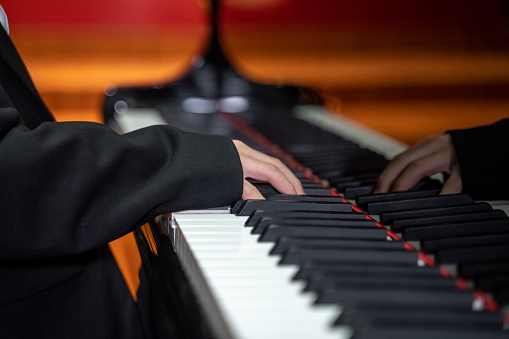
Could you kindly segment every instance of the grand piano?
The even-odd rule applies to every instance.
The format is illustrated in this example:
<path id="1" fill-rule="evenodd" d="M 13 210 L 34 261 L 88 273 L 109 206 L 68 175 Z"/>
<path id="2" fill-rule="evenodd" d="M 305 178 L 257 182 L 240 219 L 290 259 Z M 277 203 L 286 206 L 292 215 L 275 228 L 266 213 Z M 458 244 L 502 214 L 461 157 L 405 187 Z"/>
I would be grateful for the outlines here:
<path id="1" fill-rule="evenodd" d="M 174 82 L 144 87 L 118 87 L 108 91 L 104 103 L 105 123 L 121 133 L 155 124 L 169 124 L 193 132 L 227 135 L 284 161 L 302 181 L 307 196 L 281 195 L 266 183 L 253 181 L 265 197 L 265 201 L 239 201 L 232 206 L 202 211 L 184 211 L 159 217 L 136 235 L 145 268 L 152 280 L 153 292 L 159 301 L 157 310 L 175 336 L 190 338 L 408 338 L 506 338 L 509 319 L 509 220 L 505 211 L 506 202 L 479 202 L 464 194 L 439 196 L 440 178 L 426 178 L 406 193 L 370 194 L 375 180 L 390 159 L 405 149 L 405 145 L 326 109 L 318 93 L 293 86 L 259 84 L 243 77 L 232 67 L 222 50 L 217 31 L 213 30 L 209 47 L 186 76 Z M 219 2 L 213 1 L 212 24 L 217 27 Z"/>

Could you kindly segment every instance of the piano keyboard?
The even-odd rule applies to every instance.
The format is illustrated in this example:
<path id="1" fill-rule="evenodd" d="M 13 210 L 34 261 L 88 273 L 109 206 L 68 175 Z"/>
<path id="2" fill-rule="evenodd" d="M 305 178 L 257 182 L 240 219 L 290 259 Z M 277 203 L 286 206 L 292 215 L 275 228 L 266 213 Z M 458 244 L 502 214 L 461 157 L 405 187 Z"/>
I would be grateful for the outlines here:
<path id="1" fill-rule="evenodd" d="M 296 113 L 299 119 L 276 116 L 268 122 L 259 119 L 249 126 L 232 115 L 226 117 L 227 122 L 251 137 L 242 141 L 280 157 L 294 168 L 309 196 L 299 197 L 279 195 L 270 186 L 254 182 L 268 200 L 240 202 L 231 208 L 237 214 L 175 213 L 166 227 L 172 236 L 175 250 L 197 296 L 214 338 L 350 338 L 354 339 L 413 338 L 502 338 L 509 336 L 504 329 L 504 307 L 509 304 L 509 227 L 509 220 L 503 212 L 494 210 L 490 204 L 475 202 L 468 195 L 436 196 L 440 185 L 436 180 L 424 180 L 411 191 L 396 194 L 370 195 L 372 184 L 389 159 L 405 147 L 375 134 L 368 133 L 344 120 L 338 126 L 315 111 L 306 116 L 301 110 Z M 335 135 L 338 130 L 342 130 L 354 142 Z"/>
<path id="2" fill-rule="evenodd" d="M 250 233 L 250 228 L 244 228 L 243 224 L 247 217 L 239 217 L 229 214 L 177 214 L 174 221 L 178 226 L 175 232 L 175 247 L 184 267 L 188 267 L 188 274 L 207 314 L 216 319 L 210 322 L 216 338 L 350 338 L 351 328 L 333 328 L 329 326 L 338 316 L 340 312 L 339 306 L 329 305 L 313 307 L 313 295 L 301 295 L 301 291 L 304 287 L 301 281 L 292 282 L 291 278 L 296 272 L 295 267 L 277 267 L 278 258 L 269 256 L 271 244 L 260 244 Z"/>

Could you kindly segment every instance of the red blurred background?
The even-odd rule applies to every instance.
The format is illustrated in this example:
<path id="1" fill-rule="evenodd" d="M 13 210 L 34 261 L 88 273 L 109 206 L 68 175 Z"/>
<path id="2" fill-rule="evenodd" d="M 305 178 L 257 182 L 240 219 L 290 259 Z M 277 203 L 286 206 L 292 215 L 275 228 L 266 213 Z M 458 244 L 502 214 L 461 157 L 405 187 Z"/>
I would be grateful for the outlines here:
<path id="1" fill-rule="evenodd" d="M 224 0 L 221 15 L 221 34 L 225 50 L 242 73 L 256 81 L 295 84 L 320 90 L 337 99 L 331 108 L 411 144 L 429 133 L 438 133 L 452 127 L 468 127 L 497 120 L 509 111 L 507 92 L 509 85 L 509 27 L 506 0 L 467 1 L 365 0 Z M 206 46 L 208 31 L 207 18 L 208 2 L 175 0 L 1 0 L 0 3 L 8 14 L 12 38 L 24 59 L 43 97 L 59 120 L 101 120 L 100 107 L 104 88 L 112 84 L 132 84 L 169 81 L 187 71 L 192 57 Z"/>

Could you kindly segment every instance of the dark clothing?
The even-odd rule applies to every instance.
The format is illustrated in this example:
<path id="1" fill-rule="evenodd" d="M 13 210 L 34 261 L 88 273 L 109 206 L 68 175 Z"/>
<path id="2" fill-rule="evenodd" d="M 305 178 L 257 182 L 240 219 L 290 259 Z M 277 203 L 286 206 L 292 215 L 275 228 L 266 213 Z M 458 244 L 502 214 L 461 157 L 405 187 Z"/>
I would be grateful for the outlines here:
<path id="1" fill-rule="evenodd" d="M 134 303 L 110 252 L 107 244 L 162 213 L 226 205 L 241 197 L 243 180 L 242 167 L 235 147 L 229 138 L 188 133 L 166 126 L 151 127 L 120 136 L 103 125 L 84 122 L 56 123 L 36 91 L 24 66 L 5 31 L 0 26 L 0 338 L 140 338 L 146 333 L 139 311 L 140 304 Z"/>
<path id="2" fill-rule="evenodd" d="M 463 192 L 469 194 L 476 199 L 492 200 L 497 199 L 509 199 L 509 119 L 505 119 L 492 125 L 478 127 L 470 129 L 448 131 L 452 138 L 460 166 L 463 184 Z"/>

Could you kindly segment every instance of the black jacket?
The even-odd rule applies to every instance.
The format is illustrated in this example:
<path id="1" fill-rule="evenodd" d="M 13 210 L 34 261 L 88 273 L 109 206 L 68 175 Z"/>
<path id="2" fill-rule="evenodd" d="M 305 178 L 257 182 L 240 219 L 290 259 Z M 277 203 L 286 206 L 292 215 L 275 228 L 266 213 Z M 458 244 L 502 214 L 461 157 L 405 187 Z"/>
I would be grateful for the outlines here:
<path id="1" fill-rule="evenodd" d="M 452 138 L 460 166 L 463 184 L 463 192 L 469 194 L 476 199 L 492 200 L 499 199 L 509 199 L 509 119 L 504 119 L 492 125 L 486 126 L 482 126 L 470 129 L 448 131 Z"/>
<path id="2" fill-rule="evenodd" d="M 242 168 L 234 145 L 228 138 L 187 133 L 167 126 L 155 126 L 120 136 L 101 124 L 82 122 L 56 123 L 39 96 L 23 64 L 5 31 L 0 28 L 0 338 L 50 337 L 55 338 L 87 338 L 140 337 L 144 335 L 143 323 L 106 244 L 160 214 L 182 210 L 226 205 L 240 198 L 242 191 Z"/>

